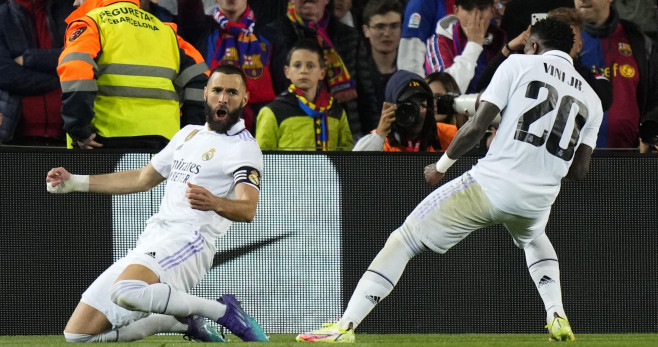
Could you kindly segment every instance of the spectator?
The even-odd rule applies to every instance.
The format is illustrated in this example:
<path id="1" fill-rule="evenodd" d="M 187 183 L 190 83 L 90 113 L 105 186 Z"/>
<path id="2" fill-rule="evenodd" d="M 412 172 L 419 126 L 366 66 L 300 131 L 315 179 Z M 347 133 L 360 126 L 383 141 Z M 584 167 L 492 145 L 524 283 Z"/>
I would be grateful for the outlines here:
<path id="1" fill-rule="evenodd" d="M 432 90 L 420 76 L 405 70 L 400 70 L 391 77 L 386 87 L 386 98 L 379 124 L 376 130 L 360 139 L 353 150 L 358 151 L 412 152 L 441 152 L 445 151 L 457 132 L 456 125 L 437 123 L 434 117 L 434 106 Z"/>
<path id="2" fill-rule="evenodd" d="M 72 175 L 62 167 L 50 169 L 46 177 L 47 191 L 51 193 L 88 192 L 108 194 L 125 194 L 147 191 L 167 180 L 160 210 L 148 220 L 135 248 L 104 271 L 85 291 L 64 329 L 64 336 L 67 342 L 115 342 L 134 341 L 159 332 L 183 333 L 190 339 L 206 342 L 225 342 L 222 336 L 205 321 L 204 317 L 220 324 L 244 341 L 268 341 L 267 337 L 256 321 L 244 312 L 234 295 L 225 294 L 215 301 L 189 294 L 211 268 L 216 252 L 215 241 L 225 235 L 233 222 L 251 222 L 256 214 L 263 163 L 262 153 L 240 118 L 240 110 L 247 103 L 246 78 L 240 69 L 231 65 L 222 65 L 213 71 L 204 92 L 206 103 L 206 126 L 188 126 L 176 133 L 171 142 L 151 159 L 150 163 L 139 169 L 99 175 Z"/>
<path id="3" fill-rule="evenodd" d="M 256 19 L 246 0 L 229 1 L 225 0 L 216 0 L 217 6 L 212 17 L 204 14 L 202 0 L 178 0 L 181 35 L 198 49 L 211 69 L 218 65 L 227 63 L 241 67 L 247 77 L 247 89 L 250 94 L 250 101 L 244 110 L 244 118 L 248 130 L 253 133 L 255 125 L 255 115 L 261 107 L 275 99 L 270 72 L 270 45 L 259 33 Z"/>
<path id="4" fill-rule="evenodd" d="M 446 72 L 434 72 L 426 76 L 425 80 L 432 91 L 435 102 L 439 97 L 448 93 L 455 96 L 460 94 L 459 87 L 453 77 Z M 457 113 L 452 110 L 449 111 L 445 114 L 438 114 L 438 108 L 434 102 L 435 110 L 435 120 L 440 123 L 450 124 L 454 125 L 459 129 L 468 119 L 468 115 L 461 113 Z"/>
<path id="5" fill-rule="evenodd" d="M 445 71 L 451 74 L 459 86 L 461 93 L 471 93 L 476 92 L 476 87 L 479 76 L 489 62 L 499 51 L 504 46 L 505 38 L 505 33 L 493 24 L 491 20 L 493 13 L 493 0 L 456 0 L 455 14 L 441 19 L 437 26 L 437 33 L 430 38 L 427 43 L 428 48 L 426 64 L 426 69 L 428 74 L 435 71 Z"/>
<path id="6" fill-rule="evenodd" d="M 204 123 L 203 88 L 207 80 L 207 67 L 198 51 L 177 36 L 175 30 L 139 8 L 138 0 L 75 0 L 79 8 L 67 18 L 68 25 L 65 48 L 60 58 L 58 69 L 63 91 L 62 115 L 64 122 L 64 129 L 74 141 L 69 145 L 84 149 L 105 148 L 140 148 L 160 150 L 183 125 Z M 179 101 L 178 90 L 182 90 L 182 108 Z"/>
<path id="7" fill-rule="evenodd" d="M 526 30 L 532 22 L 533 14 L 540 14 L 535 18 L 545 17 L 550 10 L 560 7 L 573 7 L 573 0 L 509 0 L 505 6 L 505 11 L 501 21 L 500 27 L 505 31 L 508 37 L 512 38 L 516 37 Z"/>
<path id="8" fill-rule="evenodd" d="M 356 84 L 355 76 L 359 44 L 359 35 L 356 29 L 343 24 L 331 15 L 327 8 L 329 0 L 289 0 L 287 14 L 269 24 L 263 34 L 272 45 L 271 73 L 275 92 L 277 95 L 287 90 L 290 84 L 284 73 L 284 67 L 287 63 L 287 56 L 293 44 L 302 38 L 310 38 L 319 42 L 322 48 L 324 61 L 327 71 L 324 82 L 326 88 L 341 105 L 347 114 L 353 136 L 357 138 L 361 135 L 360 120 L 358 112 Z"/>
<path id="9" fill-rule="evenodd" d="M 342 23 L 347 25 L 351 27 L 356 27 L 354 19 L 351 11 L 352 7 L 352 0 L 334 0 L 333 7 L 333 15 Z"/>
<path id="10" fill-rule="evenodd" d="M 403 20 L 402 37 L 400 44 L 400 51 L 405 52 L 404 56 L 399 54 L 397 63 L 398 69 L 409 71 L 421 76 L 425 76 L 425 70 L 426 42 L 436 31 L 437 23 L 446 16 L 454 13 L 455 9 L 455 0 L 409 0 L 406 6 Z"/>
<path id="11" fill-rule="evenodd" d="M 61 90 L 56 68 L 59 55 L 64 45 L 64 35 L 66 28 L 65 18 L 75 9 L 70 1 L 39 0 L 13 0 L 0 6 L 0 91 L 0 110 L 5 116 L 5 122 L 0 128 L 0 142 L 19 145 L 65 145 L 65 135 L 62 129 L 61 103 Z"/>
<path id="12" fill-rule="evenodd" d="M 621 19 L 609 0 L 575 0 L 574 4 L 584 18 L 583 46 L 581 60 L 585 66 L 597 73 L 601 73 L 611 80 L 613 88 L 612 103 L 602 122 L 596 146 L 606 148 L 635 148 L 639 146 L 638 135 L 639 125 L 642 119 L 656 119 L 658 112 L 658 53 L 654 44 L 634 23 Z"/>
<path id="13" fill-rule="evenodd" d="M 284 67 L 285 76 L 293 82 L 289 87 L 288 91 L 283 93 L 267 106 L 262 108 L 257 118 L 256 139 L 262 150 L 311 150 L 320 151 L 351 150 L 354 143 L 346 115 L 341 106 L 336 103 L 334 97 L 319 85 L 324 78 L 327 71 L 322 58 L 322 49 L 314 39 L 303 39 L 293 46 L 288 55 L 288 64 Z"/>
<path id="14" fill-rule="evenodd" d="M 357 87 L 359 96 L 358 101 L 362 129 L 366 134 L 377 128 L 382 110 L 386 85 L 389 79 L 397 69 L 396 64 L 400 39 L 402 15 L 404 9 L 398 0 L 370 0 L 364 9 L 363 16 L 363 32 L 368 44 L 363 46 L 360 50 L 357 73 L 359 83 Z"/>

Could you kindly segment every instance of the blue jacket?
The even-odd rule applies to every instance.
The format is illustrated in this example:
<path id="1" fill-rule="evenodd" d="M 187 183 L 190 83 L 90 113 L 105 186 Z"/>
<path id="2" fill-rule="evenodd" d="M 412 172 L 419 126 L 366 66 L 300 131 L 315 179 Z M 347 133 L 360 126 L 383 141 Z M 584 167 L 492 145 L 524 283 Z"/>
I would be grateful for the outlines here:
<path id="1" fill-rule="evenodd" d="M 13 133 L 21 118 L 21 97 L 45 94 L 60 88 L 59 79 L 56 70 L 58 59 L 63 47 L 66 27 L 65 19 L 73 10 L 73 1 L 53 0 L 47 0 L 46 7 L 48 15 L 47 22 L 54 48 L 48 49 L 39 49 L 34 39 L 33 25 L 30 16 L 24 7 L 13 1 L 0 5 L 0 112 L 4 114 L 3 121 L 0 127 L 0 142 L 8 141 L 13 137 Z M 17 64 L 14 59 L 22 55 L 24 60 L 23 66 Z"/>

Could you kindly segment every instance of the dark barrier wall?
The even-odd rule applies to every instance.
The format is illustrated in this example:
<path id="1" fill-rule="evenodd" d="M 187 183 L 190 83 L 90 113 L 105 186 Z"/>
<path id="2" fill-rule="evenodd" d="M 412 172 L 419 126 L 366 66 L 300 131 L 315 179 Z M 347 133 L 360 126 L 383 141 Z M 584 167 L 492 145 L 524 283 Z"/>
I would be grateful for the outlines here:
<path id="1" fill-rule="evenodd" d="M 330 154 L 266 154 L 262 195 L 256 220 L 251 224 L 236 223 L 220 241 L 212 271 L 192 293 L 211 299 L 232 291 L 269 333 L 298 332 L 312 329 L 340 315 L 360 277 L 391 232 L 432 189 L 423 182 L 422 168 L 437 159 L 432 155 L 340 153 Z M 119 153 L 44 151 L 35 153 L 3 149 L 0 155 L 0 334 L 60 334 L 81 293 L 105 268 L 131 248 L 149 216 L 156 212 L 163 192 L 162 184 L 151 192 L 115 197 L 92 194 L 51 195 L 45 192 L 45 174 L 52 166 L 63 166 L 76 173 L 101 173 L 139 167 L 147 163 L 151 155 L 139 153 Z M 585 181 L 564 183 L 548 225 L 548 234 L 557 251 L 561 264 L 564 304 L 576 333 L 639 332 L 658 332 L 658 157 L 597 155 Z M 526 269 L 523 251 L 516 248 L 503 228 L 493 227 L 477 231 L 444 255 L 425 253 L 412 260 L 393 294 L 381 302 L 359 328 L 362 333 L 543 333 L 545 310 Z M 475 163 L 475 158 L 463 158 L 450 171 L 446 180 L 456 177 Z"/>

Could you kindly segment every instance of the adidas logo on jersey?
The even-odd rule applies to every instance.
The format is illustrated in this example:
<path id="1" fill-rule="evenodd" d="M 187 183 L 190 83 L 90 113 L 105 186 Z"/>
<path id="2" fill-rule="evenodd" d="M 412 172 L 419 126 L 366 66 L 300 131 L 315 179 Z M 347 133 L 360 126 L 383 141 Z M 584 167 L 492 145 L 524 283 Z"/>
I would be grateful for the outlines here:
<path id="1" fill-rule="evenodd" d="M 538 284 L 538 287 L 540 287 L 547 284 L 554 283 L 555 283 L 555 280 L 545 275 L 541 278 L 541 279 Z"/>
<path id="2" fill-rule="evenodd" d="M 148 252 L 146 253 L 145 254 L 155 259 L 156 253 L 154 252 Z"/>
<path id="3" fill-rule="evenodd" d="M 380 302 L 381 298 L 382 297 L 370 295 L 367 295 L 366 298 L 368 300 L 374 304 L 378 304 Z"/>

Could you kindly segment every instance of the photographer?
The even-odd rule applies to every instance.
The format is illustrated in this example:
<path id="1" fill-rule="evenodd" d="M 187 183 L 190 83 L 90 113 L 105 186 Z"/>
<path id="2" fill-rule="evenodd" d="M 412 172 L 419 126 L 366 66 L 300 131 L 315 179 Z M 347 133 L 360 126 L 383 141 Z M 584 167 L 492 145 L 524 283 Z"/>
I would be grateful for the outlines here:
<path id="1" fill-rule="evenodd" d="M 433 152 L 442 152 L 446 150 L 458 130 L 455 125 L 436 122 L 434 118 L 434 100 L 432 91 L 422 77 L 405 70 L 398 70 L 388 81 L 385 92 L 385 99 L 380 120 L 377 129 L 360 139 L 354 147 L 353 151 L 416 152 L 420 151 Z"/>

